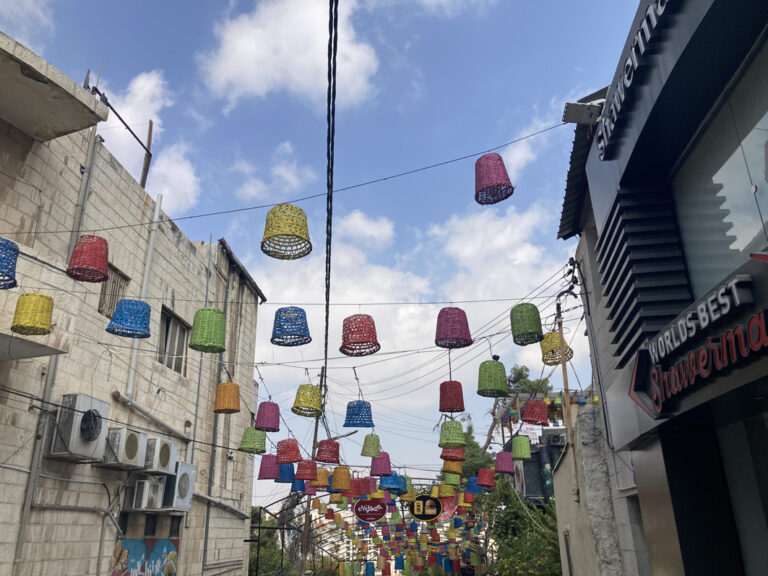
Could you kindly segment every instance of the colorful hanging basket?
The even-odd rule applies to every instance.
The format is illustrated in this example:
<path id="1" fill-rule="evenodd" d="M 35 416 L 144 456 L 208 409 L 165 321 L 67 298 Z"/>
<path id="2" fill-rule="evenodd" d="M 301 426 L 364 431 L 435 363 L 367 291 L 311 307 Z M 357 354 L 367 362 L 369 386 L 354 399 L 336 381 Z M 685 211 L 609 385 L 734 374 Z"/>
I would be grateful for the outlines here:
<path id="1" fill-rule="evenodd" d="M 275 481 L 278 483 L 293 483 L 295 477 L 293 463 L 281 463 L 283 464 L 278 464 L 279 468 L 279 472 L 278 477 Z"/>
<path id="2" fill-rule="evenodd" d="M 298 415 L 312 418 L 316 418 L 322 415 L 322 407 L 321 392 L 319 387 L 309 384 L 304 384 L 299 386 L 292 409 L 292 412 Z"/>
<path id="3" fill-rule="evenodd" d="M 278 463 L 281 464 L 300 462 L 302 459 L 298 442 L 295 438 L 288 438 L 283 440 L 278 441 L 276 449 Z"/>
<path id="4" fill-rule="evenodd" d="M 279 308 L 275 313 L 271 343 L 279 346 L 290 347 L 304 345 L 312 341 L 309 331 L 305 311 L 301 308 L 293 306 Z"/>
<path id="5" fill-rule="evenodd" d="M 444 472 L 444 483 L 448 485 L 455 487 L 461 485 L 461 478 L 460 474 L 448 472 Z"/>
<path id="6" fill-rule="evenodd" d="M 374 432 L 365 436 L 361 452 L 361 456 L 372 457 L 378 457 L 380 453 L 380 441 L 379 437 Z"/>
<path id="7" fill-rule="evenodd" d="M 391 466 L 389 454 L 385 451 L 381 451 L 379 457 L 372 458 L 371 467 L 371 476 L 378 476 L 376 477 L 389 476 L 392 474 Z"/>
<path id="8" fill-rule="evenodd" d="M 10 330 L 18 334 L 33 336 L 37 336 L 50 334 L 52 325 L 52 321 L 53 301 L 51 297 L 43 294 L 23 294 L 18 297 L 12 325 Z"/>
<path id="9" fill-rule="evenodd" d="M 467 480 L 467 484 L 465 490 L 465 499 L 467 495 L 474 495 L 482 493 L 482 488 L 479 486 L 477 477 L 469 477 Z"/>
<path id="10" fill-rule="evenodd" d="M 446 461 L 452 461 L 461 462 L 465 461 L 464 448 L 443 448 L 441 453 L 440 458 Z"/>
<path id="11" fill-rule="evenodd" d="M 264 454 L 261 458 L 258 479 L 261 480 L 276 480 L 279 476 L 280 469 L 277 463 L 277 456 L 272 454 Z"/>
<path id="12" fill-rule="evenodd" d="M 347 406 L 346 417 L 343 425 L 344 427 L 367 428 L 372 428 L 374 425 L 372 417 L 371 406 L 369 402 L 362 400 L 357 400 L 355 401 L 350 401 Z"/>
<path id="13" fill-rule="evenodd" d="M 454 307 L 447 307 L 441 309 L 438 316 L 435 341 L 436 346 L 449 349 L 466 347 L 472 344 L 472 340 L 469 328 L 466 314 L 462 309 Z"/>
<path id="14" fill-rule="evenodd" d="M 74 279 L 83 282 L 101 283 L 108 279 L 108 244 L 106 239 L 97 236 L 87 235 L 82 235 L 78 240 L 70 258 L 67 270 L 67 274 Z"/>
<path id="15" fill-rule="evenodd" d="M 496 153 L 490 153 L 482 156 L 476 161 L 475 170 L 476 185 L 475 194 L 475 199 L 477 203 L 484 205 L 497 203 L 509 197 L 513 194 L 514 190 L 506 170 L 502 157 Z"/>
<path id="16" fill-rule="evenodd" d="M 285 203 L 274 206 L 269 211 L 266 218 L 265 230 L 261 246 L 262 252 L 274 258 L 284 260 L 291 260 L 304 257 L 311 252 L 312 246 L 309 236 L 306 215 L 301 208 Z"/>
<path id="17" fill-rule="evenodd" d="M 562 360 L 560 338 L 559 332 L 554 331 L 546 334 L 540 344 L 542 355 L 542 361 L 545 365 L 552 366 L 556 366 L 561 364 Z M 566 361 L 570 361 L 573 356 L 573 350 L 566 343 L 565 347 Z"/>
<path id="18" fill-rule="evenodd" d="M 270 401 L 266 401 L 259 404 L 254 428 L 268 432 L 276 432 L 280 429 L 279 424 L 280 418 L 279 405 Z"/>
<path id="19" fill-rule="evenodd" d="M 197 311 L 195 315 L 189 341 L 189 347 L 194 350 L 209 353 L 220 353 L 225 351 L 226 316 L 223 312 L 215 308 L 204 308 Z"/>
<path id="20" fill-rule="evenodd" d="M 494 474 L 493 470 L 486 468 L 480 468 L 478 471 L 477 484 L 482 487 L 493 488 L 495 487 L 495 481 Z"/>
<path id="21" fill-rule="evenodd" d="M 240 404 L 239 387 L 236 383 L 228 382 L 222 382 L 217 386 L 216 391 L 214 409 L 214 413 L 227 414 L 238 413 L 240 410 Z"/>
<path id="22" fill-rule="evenodd" d="M 527 460 L 531 459 L 531 442 L 529 436 L 519 435 L 512 438 L 512 451 L 511 455 L 514 460 Z"/>
<path id="23" fill-rule="evenodd" d="M 10 289 L 17 286 L 16 275 L 16 267 L 19 251 L 18 245 L 10 240 L 4 238 L 0 238 L 0 289 Z"/>
<path id="24" fill-rule="evenodd" d="M 479 368 L 478 387 L 478 395 L 485 397 L 491 397 L 493 398 L 504 397 L 508 395 L 508 390 L 505 367 L 502 363 L 498 361 L 499 356 L 493 356 L 493 360 L 488 360 L 481 363 Z"/>
<path id="25" fill-rule="evenodd" d="M 150 315 L 151 309 L 148 303 L 139 300 L 121 299 L 118 302 L 106 331 L 112 334 L 124 337 L 137 338 L 146 338 L 150 337 Z"/>
<path id="26" fill-rule="evenodd" d="M 513 458 L 512 454 L 508 452 L 502 451 L 497 454 L 496 458 L 495 467 L 495 471 L 498 473 L 506 473 L 510 474 L 514 473 L 514 465 Z"/>
<path id="27" fill-rule="evenodd" d="M 322 467 L 317 468 L 317 476 L 316 480 L 310 482 L 312 486 L 321 489 L 327 489 L 331 473 L 329 469 Z"/>
<path id="28" fill-rule="evenodd" d="M 441 426 L 439 446 L 441 448 L 461 448 L 465 446 L 466 442 L 461 423 L 459 421 L 451 420 L 445 420 Z"/>
<path id="29" fill-rule="evenodd" d="M 390 493 L 398 496 L 407 492 L 407 487 L 405 478 L 393 471 L 391 475 L 389 476 L 382 477 L 379 483 L 379 489 L 388 491 Z"/>
<path id="30" fill-rule="evenodd" d="M 315 458 L 318 462 L 338 464 L 339 462 L 339 442 L 329 439 L 319 441 Z"/>
<path id="31" fill-rule="evenodd" d="M 450 380 L 441 383 L 440 388 L 439 411 L 445 413 L 464 412 L 464 406 L 462 386 L 460 382 Z"/>
<path id="32" fill-rule="evenodd" d="M 446 473 L 462 474 L 463 470 L 463 463 L 460 461 L 456 461 L 444 460 L 442 471 Z"/>
<path id="33" fill-rule="evenodd" d="M 244 431 L 239 449 L 239 451 L 252 454 L 264 454 L 266 451 L 266 432 L 248 426 Z"/>
<path id="34" fill-rule="evenodd" d="M 513 340 L 516 344 L 523 346 L 539 342 L 543 339 L 542 325 L 538 308 L 534 304 L 528 303 L 520 303 L 512 308 L 510 312 L 510 321 Z"/>
<path id="35" fill-rule="evenodd" d="M 342 344 L 340 348 L 340 352 L 348 356 L 363 356 L 372 354 L 380 350 L 380 345 L 377 339 L 376 327 L 373 319 L 370 315 L 364 314 L 355 314 L 344 319 L 343 323 L 342 340 Z"/>
<path id="36" fill-rule="evenodd" d="M 528 400 L 525 405 L 522 415 L 522 421 L 527 423 L 540 424 L 544 426 L 548 426 L 548 407 L 543 401 L 537 400 Z"/>
<path id="37" fill-rule="evenodd" d="M 290 492 L 304 492 L 305 488 L 305 483 L 303 480 L 295 479 L 292 483 Z"/>
<path id="38" fill-rule="evenodd" d="M 351 476 L 350 469 L 346 466 L 338 466 L 334 468 L 332 476 L 333 480 L 331 486 L 332 490 L 347 490 L 351 488 Z"/>

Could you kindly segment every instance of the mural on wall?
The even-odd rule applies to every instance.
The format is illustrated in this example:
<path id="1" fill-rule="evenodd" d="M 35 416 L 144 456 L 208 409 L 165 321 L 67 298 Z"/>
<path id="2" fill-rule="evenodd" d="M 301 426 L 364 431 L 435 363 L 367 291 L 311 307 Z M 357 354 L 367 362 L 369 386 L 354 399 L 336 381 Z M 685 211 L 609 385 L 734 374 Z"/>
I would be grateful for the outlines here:
<path id="1" fill-rule="evenodd" d="M 146 538 L 142 539 L 125 539 L 116 541 L 112 564 L 110 571 L 111 576 L 173 576 L 177 574 L 178 552 L 179 539 Z"/>

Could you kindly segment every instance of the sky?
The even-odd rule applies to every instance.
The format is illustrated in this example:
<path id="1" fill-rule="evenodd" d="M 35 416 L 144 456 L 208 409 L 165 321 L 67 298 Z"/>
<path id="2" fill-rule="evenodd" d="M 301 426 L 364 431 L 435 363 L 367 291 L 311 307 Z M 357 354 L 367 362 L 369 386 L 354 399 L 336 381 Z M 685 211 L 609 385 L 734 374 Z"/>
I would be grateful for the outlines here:
<path id="1" fill-rule="evenodd" d="M 550 326 L 564 266 L 575 251 L 575 241 L 556 240 L 574 125 L 567 125 L 499 149 L 516 190 L 510 199 L 489 207 L 474 202 L 474 158 L 334 194 L 328 421 L 333 434 L 350 431 L 342 427 L 346 403 L 359 397 L 352 367 L 356 367 L 363 395 L 372 405 L 376 430 L 395 464 L 414 477 L 432 477 L 439 468 L 437 396 L 440 382 L 449 378 L 447 357 L 433 346 L 436 318 L 442 305 L 419 302 L 452 302 L 466 310 L 477 343 L 452 354 L 452 376 L 463 383 L 465 404 L 481 444 L 490 425 L 492 400 L 476 396 L 478 364 L 497 353 L 506 367 L 527 364 L 533 377 L 551 374 L 556 391 L 562 388 L 560 370 L 544 369 L 538 346 L 516 347 L 509 337 L 508 309 L 520 298 L 542 305 L 543 321 Z M 145 135 L 149 118 L 154 121 L 153 160 L 146 191 L 163 195 L 163 208 L 172 218 L 281 202 L 325 192 L 327 4 L 319 0 L 280 0 L 112 3 L 80 0 L 0 0 L 0 29 L 28 46 L 80 83 L 90 68 L 92 80 L 139 135 Z M 560 123 L 564 105 L 605 86 L 611 81 L 637 5 L 630 1 L 413 0 L 340 0 L 334 184 L 338 189 L 487 150 Z M 322 347 L 325 248 L 325 199 L 297 202 L 307 215 L 314 249 L 305 259 L 277 261 L 259 251 L 266 209 L 178 222 L 191 240 L 225 237 L 269 300 L 260 310 L 255 361 L 264 380 L 259 397 L 277 400 L 292 432 L 306 449 L 311 449 L 312 421 L 289 412 L 297 385 L 318 380 Z M 338 358 L 343 318 L 356 312 L 373 315 L 382 349 L 377 355 L 355 359 Z M 313 343 L 299 348 L 279 348 L 269 343 L 275 309 L 290 304 L 306 307 Z M 99 128 L 108 149 L 138 179 L 144 153 L 113 115 Z M 591 377 L 581 308 L 566 312 L 566 336 L 576 350 L 569 385 L 588 387 Z M 358 454 L 366 429 L 341 442 L 343 458 L 354 466 L 370 464 Z M 286 485 L 255 481 L 254 501 L 264 504 L 287 494 Z M 275 443 L 290 434 L 284 429 L 269 436 Z M 571 298 L 563 304 L 568 309 L 580 304 Z"/>

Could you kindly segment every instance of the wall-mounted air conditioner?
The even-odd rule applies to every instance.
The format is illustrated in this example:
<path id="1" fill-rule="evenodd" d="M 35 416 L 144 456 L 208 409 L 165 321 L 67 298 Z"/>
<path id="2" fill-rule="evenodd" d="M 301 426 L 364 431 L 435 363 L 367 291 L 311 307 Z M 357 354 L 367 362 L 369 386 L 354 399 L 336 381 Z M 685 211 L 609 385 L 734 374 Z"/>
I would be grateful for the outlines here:
<path id="1" fill-rule="evenodd" d="M 159 477 L 157 478 L 137 480 L 134 491 L 134 496 L 133 509 L 137 510 L 158 509 L 162 507 L 165 482 L 165 477 Z"/>
<path id="2" fill-rule="evenodd" d="M 170 440 L 164 438 L 151 436 L 147 438 L 145 462 L 146 471 L 150 473 L 173 474 L 175 470 L 177 455 L 177 444 Z"/>
<path id="3" fill-rule="evenodd" d="M 147 438 L 145 434 L 129 428 L 122 427 L 120 428 L 110 428 L 108 432 L 104 454 L 104 466 L 123 468 L 141 468 L 145 467 Z"/>
<path id="4" fill-rule="evenodd" d="M 176 474 L 166 478 L 163 507 L 185 510 L 191 509 L 191 503 L 194 486 L 195 476 L 196 470 L 193 464 L 182 462 L 177 462 L 176 467 Z"/>
<path id="5" fill-rule="evenodd" d="M 49 457 L 78 461 L 91 460 L 103 460 L 107 434 L 107 420 L 109 416 L 109 404 L 84 394 L 64 394 L 61 399 L 56 422 L 52 434 Z"/>

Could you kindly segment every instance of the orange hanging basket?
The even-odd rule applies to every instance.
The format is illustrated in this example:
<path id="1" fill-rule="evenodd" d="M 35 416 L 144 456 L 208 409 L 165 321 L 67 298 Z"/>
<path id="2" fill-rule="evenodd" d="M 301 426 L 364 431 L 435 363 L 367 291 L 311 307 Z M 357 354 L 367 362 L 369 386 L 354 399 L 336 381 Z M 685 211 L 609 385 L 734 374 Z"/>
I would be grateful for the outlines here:
<path id="1" fill-rule="evenodd" d="M 239 386 L 235 383 L 229 382 L 222 382 L 217 386 L 215 399 L 214 412 L 226 414 L 238 413 L 240 410 Z"/>

